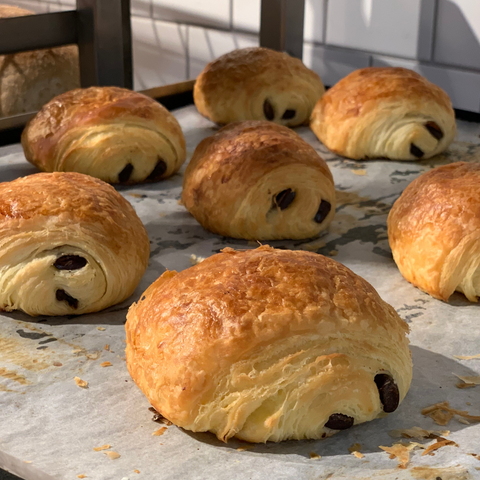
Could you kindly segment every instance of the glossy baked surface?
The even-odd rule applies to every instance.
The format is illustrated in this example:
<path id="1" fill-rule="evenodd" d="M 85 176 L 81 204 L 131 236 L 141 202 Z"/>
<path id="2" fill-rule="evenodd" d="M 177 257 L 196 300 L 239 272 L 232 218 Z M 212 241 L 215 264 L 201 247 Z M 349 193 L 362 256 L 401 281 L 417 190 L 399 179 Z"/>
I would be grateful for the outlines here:
<path id="1" fill-rule="evenodd" d="M 156 101 L 142 94 L 118 87 L 92 87 L 73 90 L 57 97 L 43 107 L 37 115 L 29 122 L 22 135 L 22 144 L 27 159 L 43 171 L 74 171 L 90 175 L 111 183 L 131 184 L 146 181 L 157 181 L 168 177 L 180 169 L 186 157 L 184 136 L 178 123 L 173 115 Z"/>
<path id="2" fill-rule="evenodd" d="M 317 102 L 311 117 L 310 126 L 319 139 L 332 151 L 340 155 L 357 160 L 366 159 L 385 158 L 399 160 L 415 160 L 429 158 L 445 150 L 454 138 L 456 130 L 454 113 L 449 97 L 443 90 L 415 72 L 404 68 L 380 67 L 370 67 L 354 71 L 335 85 Z"/>
<path id="3" fill-rule="evenodd" d="M 318 75 L 307 67 L 298 59 L 291 57 L 287 54 L 264 48 L 255 47 L 235 50 L 224 55 L 208 64 L 197 79 L 194 90 L 194 101 L 199 112 L 214 122 L 221 124 L 246 120 L 267 120 L 291 127 L 306 123 L 316 102 L 324 92 L 324 87 Z"/>
<path id="4" fill-rule="evenodd" d="M 255 240 L 291 239 L 302 239 L 314 237 L 327 228 L 335 214 L 335 190 L 331 173 L 326 163 L 312 147 L 293 131 L 286 127 L 265 121 L 247 121 L 226 126 L 198 145 L 184 175 L 182 198 L 184 204 L 191 214 L 207 229 L 215 233 L 231 237 Z"/>
<path id="5" fill-rule="evenodd" d="M 114 188 L 99 180 L 77 173 L 40 173 L 0 184 L 0 310 L 21 310 L 31 315 L 59 315 L 80 314 L 98 311 L 120 302 L 132 294 L 147 266 L 149 255 L 149 241 L 145 228 L 132 207 Z"/>
<path id="6" fill-rule="evenodd" d="M 390 244 L 395 261 L 403 276 L 411 283 L 435 297 L 447 301 L 454 291 L 462 292 L 471 301 L 477 301 L 480 294 L 480 164 L 458 162 L 430 170 L 419 177 L 408 186 L 393 206 L 388 218 L 388 232 Z"/>
<path id="7" fill-rule="evenodd" d="M 132 377 L 157 411 L 179 426 L 192 431 L 212 431 L 224 442 L 233 436 L 253 442 L 279 441 L 289 439 L 320 438 L 395 410 L 408 391 L 412 376 L 412 367 L 407 337 L 408 327 L 388 304 L 382 301 L 372 286 L 338 262 L 312 252 L 281 250 L 263 246 L 255 250 L 235 251 L 229 248 L 182 272 L 167 271 L 145 291 L 139 302 L 130 308 L 127 318 L 127 366 Z"/>

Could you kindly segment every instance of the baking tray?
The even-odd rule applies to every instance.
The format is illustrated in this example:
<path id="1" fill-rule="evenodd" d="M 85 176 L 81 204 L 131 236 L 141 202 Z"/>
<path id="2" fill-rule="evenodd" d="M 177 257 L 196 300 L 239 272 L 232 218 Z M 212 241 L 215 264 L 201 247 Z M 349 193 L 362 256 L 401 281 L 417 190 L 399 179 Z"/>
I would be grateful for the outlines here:
<path id="1" fill-rule="evenodd" d="M 387 240 L 386 219 L 392 204 L 407 185 L 420 174 L 435 166 L 460 160 L 480 161 L 479 124 L 458 121 L 458 138 L 446 154 L 421 162 L 351 161 L 329 153 L 306 126 L 295 130 L 326 159 L 333 174 L 337 190 L 337 212 L 328 233 L 315 240 L 270 242 L 275 247 L 311 250 L 333 257 L 370 282 L 410 325 L 414 373 L 411 389 L 398 410 L 386 418 L 363 424 L 320 441 L 289 441 L 278 444 L 252 445 L 234 439 L 225 444 L 209 433 L 195 433 L 153 422 L 148 402 L 128 375 L 124 354 L 125 342 L 124 323 L 128 306 L 166 269 L 182 270 L 190 266 L 196 257 L 206 257 L 227 246 L 235 248 L 256 248 L 256 243 L 220 237 L 205 231 L 179 203 L 183 171 L 161 183 L 117 188 L 132 203 L 147 228 L 151 242 L 151 257 L 148 269 L 135 293 L 128 301 L 99 313 L 78 317 L 32 318 L 18 312 L 0 315 L 0 466 L 27 479 L 266 479 L 415 479 L 480 479 L 480 445 L 480 424 L 457 416 L 443 427 L 421 413 L 422 408 L 445 401 L 457 409 L 480 416 L 479 387 L 458 388 L 459 379 L 455 375 L 480 375 L 480 360 L 459 360 L 453 356 L 480 354 L 480 305 L 469 303 L 461 294 L 454 294 L 448 304 L 434 299 L 410 285 L 402 278 L 393 261 Z M 404 469 L 378 446 L 390 447 L 401 439 L 391 437 L 391 431 L 415 426 L 434 431 L 450 430 L 444 437 L 458 445 L 445 446 L 428 455 L 419 447 L 411 451 L 409 464 Z M 189 158 L 200 140 L 214 133 L 218 128 L 200 116 L 192 106 L 174 111 L 185 133 Z M 37 172 L 25 159 L 19 144 L 0 148 L 0 181 L 6 181 Z M 356 443 L 364 458 L 358 458 L 348 450 Z M 74 376 L 88 382 L 88 389 L 77 386 Z M 435 443 L 435 439 L 414 440 L 425 446 Z M 166 426 L 163 435 L 151 435 Z M 94 451 L 104 445 L 111 445 L 109 449 Z"/>

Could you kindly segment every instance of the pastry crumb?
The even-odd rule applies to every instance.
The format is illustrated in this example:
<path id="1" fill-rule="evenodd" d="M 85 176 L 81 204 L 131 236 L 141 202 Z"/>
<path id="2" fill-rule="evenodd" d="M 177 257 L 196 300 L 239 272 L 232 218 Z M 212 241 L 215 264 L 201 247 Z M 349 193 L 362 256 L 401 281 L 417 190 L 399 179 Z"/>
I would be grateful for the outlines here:
<path id="1" fill-rule="evenodd" d="M 196 265 L 200 263 L 204 260 L 205 260 L 205 257 L 194 255 L 196 254 L 191 254 L 190 259 L 190 260 L 191 265 Z"/>
<path id="2" fill-rule="evenodd" d="M 141 472 L 137 469 L 135 469 L 134 472 L 135 473 L 139 474 Z"/>
<path id="3" fill-rule="evenodd" d="M 401 442 L 392 445 L 391 447 L 379 446 L 379 448 L 383 450 L 389 454 L 389 459 L 397 459 L 399 468 L 406 468 L 410 460 L 410 451 L 419 445 L 418 443 L 412 442 L 408 444 L 402 443 Z"/>
<path id="4" fill-rule="evenodd" d="M 351 454 L 352 453 L 356 451 L 360 451 L 361 447 L 361 444 L 359 443 L 355 443 L 349 447 L 348 450 Z"/>
<path id="5" fill-rule="evenodd" d="M 88 382 L 83 380 L 78 377 L 74 377 L 74 379 L 78 387 L 79 386 L 81 388 L 88 388 Z"/>
<path id="6" fill-rule="evenodd" d="M 110 452 L 105 452 L 103 453 L 107 456 L 112 460 L 114 460 L 120 458 L 120 454 L 114 451 L 108 451 Z"/>
<path id="7" fill-rule="evenodd" d="M 167 429 L 167 427 L 162 427 L 151 434 L 153 435 L 151 436 L 160 436 L 164 434 Z"/>
<path id="8" fill-rule="evenodd" d="M 338 255 L 338 251 L 336 250 L 331 250 L 329 253 L 330 256 L 336 256 Z"/>
<path id="9" fill-rule="evenodd" d="M 84 479 L 82 478 L 86 478 L 86 475 L 82 474 L 80 474 L 76 476 L 78 477 L 76 478 Z"/>
<path id="10" fill-rule="evenodd" d="M 350 453 L 352 453 L 355 457 L 360 459 L 364 458 L 365 455 L 358 451 L 354 451 Z"/>
<path id="11" fill-rule="evenodd" d="M 454 355 L 453 357 L 461 360 L 465 360 L 480 359 L 480 354 L 475 354 L 477 355 L 463 356 L 458 356 Z"/>
<path id="12" fill-rule="evenodd" d="M 456 377 L 463 381 L 465 385 L 472 386 L 480 385 L 480 376 L 463 376 L 455 374 L 454 374 Z M 465 388 L 467 388 L 463 386 L 463 384 L 457 384 L 457 388 Z M 462 385 L 462 386 L 459 387 L 459 385 Z"/>
<path id="13" fill-rule="evenodd" d="M 111 445 L 110 444 L 106 444 L 104 445 L 103 445 L 99 447 L 94 447 L 93 450 L 98 452 L 99 451 L 106 450 L 111 448 Z"/>
<path id="14" fill-rule="evenodd" d="M 451 432 L 447 430 L 439 431 L 429 430 L 414 426 L 408 429 L 393 430 L 389 432 L 389 436 L 396 437 L 411 438 L 415 439 L 420 440 L 428 438 L 436 438 L 439 436 L 448 436 Z"/>
<path id="15" fill-rule="evenodd" d="M 436 423 L 443 426 L 448 424 L 453 417 L 457 415 L 471 421 L 480 422 L 480 416 L 471 415 L 466 411 L 462 411 L 451 408 L 448 401 L 445 401 L 432 405 L 421 410 L 422 415 L 429 416 Z"/>
<path id="16" fill-rule="evenodd" d="M 422 454 L 422 456 L 429 455 L 434 455 L 434 451 L 446 446 L 453 446 L 458 447 L 458 444 L 451 440 L 446 439 L 442 437 L 437 437 L 436 442 L 428 446 Z"/>
<path id="17" fill-rule="evenodd" d="M 99 365 L 102 367 L 107 367 L 112 366 L 111 362 L 107 361 L 104 362 Z"/>
<path id="18" fill-rule="evenodd" d="M 29 464 L 33 463 L 31 462 L 33 461 L 24 461 L 24 463 Z"/>
<path id="19" fill-rule="evenodd" d="M 101 331 L 105 331 L 107 329 L 103 327 L 97 327 L 97 330 Z"/>
<path id="20" fill-rule="evenodd" d="M 363 176 L 367 174 L 367 173 L 366 169 L 351 169 L 352 173 L 357 174 L 355 175 Z"/>
<path id="21" fill-rule="evenodd" d="M 53 366 L 60 367 L 64 365 L 60 362 L 56 361 L 57 362 L 53 362 Z"/>
<path id="22" fill-rule="evenodd" d="M 318 460 L 321 459 L 321 456 L 314 452 L 310 452 L 309 455 L 310 459 L 314 460 Z"/>
<path id="23" fill-rule="evenodd" d="M 105 344 L 104 349 L 104 350 L 109 351 L 110 349 L 110 345 L 109 344 Z"/>
<path id="24" fill-rule="evenodd" d="M 236 450 L 240 452 L 246 451 L 249 450 L 251 450 L 255 447 L 252 445 L 248 445 L 246 446 L 238 447 Z"/>

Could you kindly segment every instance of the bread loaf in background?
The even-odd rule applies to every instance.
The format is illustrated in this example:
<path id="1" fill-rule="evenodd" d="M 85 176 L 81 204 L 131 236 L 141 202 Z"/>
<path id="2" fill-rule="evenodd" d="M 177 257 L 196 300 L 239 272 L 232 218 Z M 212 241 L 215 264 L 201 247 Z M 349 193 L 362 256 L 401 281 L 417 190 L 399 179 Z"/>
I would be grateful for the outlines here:
<path id="1" fill-rule="evenodd" d="M 61 47 L 24 52 L 8 55 L 0 55 L 0 117 L 10 116 L 39 110 L 42 106 L 54 97 L 64 92 L 80 86 L 80 78 L 77 46 L 71 45 Z M 14 17 L 32 15 L 34 12 L 18 7 L 0 4 L 0 18 Z"/>

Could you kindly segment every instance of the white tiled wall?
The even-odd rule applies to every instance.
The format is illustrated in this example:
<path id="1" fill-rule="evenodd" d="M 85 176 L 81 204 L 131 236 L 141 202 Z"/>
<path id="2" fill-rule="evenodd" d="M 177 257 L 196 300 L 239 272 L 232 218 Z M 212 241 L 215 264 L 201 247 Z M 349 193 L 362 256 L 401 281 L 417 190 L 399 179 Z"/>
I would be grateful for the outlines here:
<path id="1" fill-rule="evenodd" d="M 371 65 L 402 65 L 416 70 L 444 88 L 450 95 L 455 107 L 480 113 L 480 0 L 305 0 L 304 62 L 320 74 L 326 85 L 332 85 L 353 70 Z M 131 0 L 135 88 L 142 89 L 195 78 L 208 62 L 220 55 L 234 49 L 258 44 L 261 0 Z M 75 7 L 75 0 L 0 0 L 28 8 L 38 13 Z"/>

